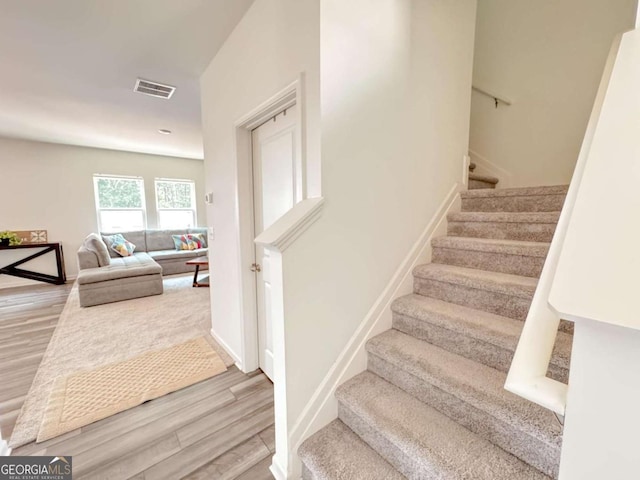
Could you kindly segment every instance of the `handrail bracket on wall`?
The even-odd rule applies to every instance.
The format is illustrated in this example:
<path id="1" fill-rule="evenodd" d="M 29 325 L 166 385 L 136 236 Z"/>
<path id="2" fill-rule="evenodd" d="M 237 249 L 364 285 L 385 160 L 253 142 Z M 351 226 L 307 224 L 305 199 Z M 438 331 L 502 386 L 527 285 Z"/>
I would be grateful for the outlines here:
<path id="1" fill-rule="evenodd" d="M 513 102 L 509 99 L 505 97 L 496 94 L 486 89 L 473 85 L 471 90 L 474 90 L 481 94 L 485 95 L 493 99 L 495 104 L 495 108 L 498 108 L 499 103 L 502 103 L 508 106 L 512 105 Z"/>

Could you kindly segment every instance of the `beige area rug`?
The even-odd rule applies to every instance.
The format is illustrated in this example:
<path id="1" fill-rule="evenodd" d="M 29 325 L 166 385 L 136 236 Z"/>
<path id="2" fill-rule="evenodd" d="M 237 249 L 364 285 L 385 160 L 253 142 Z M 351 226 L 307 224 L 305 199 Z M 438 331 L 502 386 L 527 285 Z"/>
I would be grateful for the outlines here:
<path id="1" fill-rule="evenodd" d="M 54 383 L 36 442 L 45 441 L 120 412 L 214 376 L 227 370 L 226 365 L 203 336 L 190 341 L 164 349 L 145 353 L 125 361 L 114 363 L 92 370 L 58 378 Z"/>
<path id="2" fill-rule="evenodd" d="M 210 326 L 210 310 L 209 289 L 191 287 L 193 275 L 170 276 L 164 279 L 164 294 L 87 308 L 80 308 L 76 285 L 71 291 L 69 297 L 22 408 L 10 441 L 10 447 L 17 447 L 36 440 L 44 416 L 46 405 L 56 379 L 129 359 L 148 352 L 170 347 L 204 335 L 228 367 L 234 363 L 230 356 L 209 336 Z"/>

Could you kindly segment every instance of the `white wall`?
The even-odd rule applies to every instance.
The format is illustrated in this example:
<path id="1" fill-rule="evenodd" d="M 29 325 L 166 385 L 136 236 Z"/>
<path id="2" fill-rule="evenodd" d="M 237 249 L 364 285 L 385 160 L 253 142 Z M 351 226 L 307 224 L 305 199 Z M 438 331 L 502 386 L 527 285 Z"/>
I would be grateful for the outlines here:
<path id="1" fill-rule="evenodd" d="M 288 402 L 290 420 L 294 421 L 406 256 L 451 189 L 462 177 L 463 159 L 468 147 L 471 72 L 475 13 L 475 0 L 436 1 L 406 0 L 375 2 L 368 0 L 322 1 L 321 31 L 322 157 L 322 186 L 326 204 L 321 219 L 284 254 L 285 290 L 287 380 L 291 389 Z"/>
<path id="2" fill-rule="evenodd" d="M 203 101 L 207 187 L 217 195 L 208 217 L 217 234 L 213 246 L 212 320 L 214 333 L 239 357 L 243 356 L 240 329 L 242 318 L 240 269 L 247 268 L 239 259 L 237 183 L 247 173 L 237 164 L 233 123 L 304 72 L 306 81 L 307 154 L 310 197 L 320 192 L 316 185 L 321 131 L 322 196 L 326 199 L 322 217 L 283 254 L 287 381 L 287 419 L 276 418 L 277 435 L 283 421 L 291 428 L 327 372 L 449 192 L 462 177 L 464 156 L 467 151 L 475 9 L 475 0 L 387 0 L 383 1 L 299 0 L 257 0 L 201 78 Z M 321 96 L 322 117 L 319 122 L 319 92 Z"/>
<path id="3" fill-rule="evenodd" d="M 50 241 L 61 242 L 64 250 L 67 276 L 74 277 L 77 273 L 76 252 L 87 234 L 98 230 L 94 198 L 93 173 L 140 176 L 144 177 L 148 227 L 155 228 L 156 224 L 154 181 L 156 177 L 168 178 L 193 179 L 196 183 L 198 221 L 201 226 L 206 224 L 203 198 L 204 168 L 202 161 L 46 143 L 0 138 L 0 191 L 2 195 L 0 202 L 0 230 L 12 230 L 47 229 Z M 0 288 L 29 282 L 2 275 L 0 279 Z"/>
<path id="4" fill-rule="evenodd" d="M 545 0 L 532 2 L 528 0 L 483 0 L 478 3 L 476 39 L 473 79 L 474 85 L 511 99 L 514 105 L 495 108 L 492 99 L 475 92 L 472 98 L 470 149 L 510 175 L 511 186 L 569 184 L 607 56 L 615 35 L 633 27 L 638 0 L 603 1 L 599 0 Z"/>
<path id="5" fill-rule="evenodd" d="M 305 76 L 305 122 L 307 133 L 307 189 L 311 197 L 319 194 L 320 143 L 319 110 L 319 0 L 256 0 L 209 66 L 201 78 L 201 89 L 205 156 L 206 190 L 214 193 L 214 202 L 207 212 L 207 220 L 215 232 L 215 240 L 212 245 L 211 272 L 212 325 L 215 334 L 236 358 L 242 357 L 241 320 L 244 314 L 241 295 L 242 289 L 241 269 L 248 269 L 250 263 L 240 257 L 239 229 L 252 229 L 251 225 L 240 224 L 237 188 L 244 188 L 250 177 L 250 165 L 237 163 L 237 149 L 234 123 L 298 78 L 302 72 Z M 248 192 L 241 191 L 240 201 L 247 199 Z M 245 312 L 250 316 L 256 312 Z"/>

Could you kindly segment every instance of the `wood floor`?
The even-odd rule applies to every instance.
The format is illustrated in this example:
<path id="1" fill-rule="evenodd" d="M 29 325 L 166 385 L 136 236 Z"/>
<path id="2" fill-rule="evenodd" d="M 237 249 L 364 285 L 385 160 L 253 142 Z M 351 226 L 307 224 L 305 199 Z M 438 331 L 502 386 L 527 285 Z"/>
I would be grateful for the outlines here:
<path id="1" fill-rule="evenodd" d="M 1 380 L 0 399 L 0 427 L 3 439 L 8 439 L 13 431 L 14 425 L 31 383 L 59 318 L 72 285 L 52 286 L 44 284 L 39 286 L 4 289 L 0 289 L 0 376 Z"/>
<path id="2" fill-rule="evenodd" d="M 175 480 L 183 478 L 190 480 L 220 479 L 259 480 L 273 478 L 269 471 L 274 448 L 273 388 L 271 382 L 259 371 L 248 375 L 231 366 L 228 371 L 211 379 L 162 397 L 116 415 L 40 444 L 33 443 L 13 450 L 12 455 L 62 455 L 73 456 L 74 479 L 94 479 Z M 0 393 L 0 426 L 3 438 L 9 437 L 22 404 L 65 302 L 71 286 L 43 286 L 0 289 L 0 375 L 2 386 Z"/>

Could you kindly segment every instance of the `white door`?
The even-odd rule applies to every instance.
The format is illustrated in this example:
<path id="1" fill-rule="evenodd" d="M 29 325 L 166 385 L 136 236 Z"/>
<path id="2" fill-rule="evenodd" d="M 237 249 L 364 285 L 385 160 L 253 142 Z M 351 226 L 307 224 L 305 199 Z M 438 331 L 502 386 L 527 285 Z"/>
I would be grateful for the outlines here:
<path id="1" fill-rule="evenodd" d="M 255 232 L 256 237 L 296 204 L 297 163 L 296 159 L 297 145 L 297 117 L 295 104 L 252 131 L 252 144 L 254 187 Z M 270 316 L 270 300 L 271 288 L 268 252 L 264 248 L 257 246 L 256 251 L 257 298 L 258 333 L 259 347 L 259 366 L 269 378 L 273 380 L 273 346 L 272 323 Z"/>

